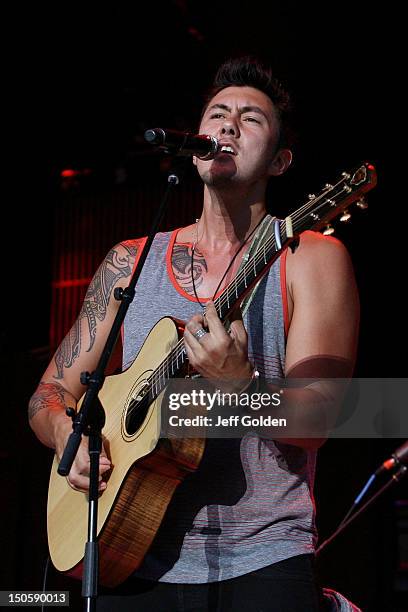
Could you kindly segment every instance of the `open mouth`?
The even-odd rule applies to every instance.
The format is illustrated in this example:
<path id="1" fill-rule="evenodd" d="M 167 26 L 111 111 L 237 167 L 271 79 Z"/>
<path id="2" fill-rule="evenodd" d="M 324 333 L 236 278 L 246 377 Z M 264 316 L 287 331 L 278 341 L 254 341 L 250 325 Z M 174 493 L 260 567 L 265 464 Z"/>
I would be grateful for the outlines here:
<path id="1" fill-rule="evenodd" d="M 232 147 L 229 145 L 222 145 L 219 149 L 218 153 L 224 153 L 228 154 L 233 155 L 235 156 L 236 154 Z"/>

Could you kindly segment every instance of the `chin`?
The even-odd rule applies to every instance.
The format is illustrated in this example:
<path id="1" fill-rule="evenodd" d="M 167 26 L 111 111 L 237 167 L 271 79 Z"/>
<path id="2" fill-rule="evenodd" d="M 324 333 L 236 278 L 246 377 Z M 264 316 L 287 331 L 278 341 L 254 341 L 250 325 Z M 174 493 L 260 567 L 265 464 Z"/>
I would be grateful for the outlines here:
<path id="1" fill-rule="evenodd" d="M 217 168 L 218 169 L 210 169 L 201 176 L 204 183 L 209 186 L 214 186 L 218 187 L 227 186 L 232 186 L 237 180 L 236 168 L 233 172 L 223 169 L 221 170 Z"/>

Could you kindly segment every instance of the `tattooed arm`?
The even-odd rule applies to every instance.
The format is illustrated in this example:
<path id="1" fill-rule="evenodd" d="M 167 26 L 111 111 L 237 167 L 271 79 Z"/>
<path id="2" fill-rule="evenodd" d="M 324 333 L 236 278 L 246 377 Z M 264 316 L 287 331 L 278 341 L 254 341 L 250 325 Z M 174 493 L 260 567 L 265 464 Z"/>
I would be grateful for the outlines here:
<path id="1" fill-rule="evenodd" d="M 76 321 L 58 348 L 29 404 L 29 423 L 39 439 L 46 445 L 56 449 L 56 453 L 60 457 L 65 447 L 66 441 L 72 430 L 72 422 L 65 412 L 67 407 L 74 407 L 86 389 L 80 382 L 80 372 L 85 371 L 94 371 L 120 303 L 114 297 L 113 292 L 116 287 L 126 287 L 130 279 L 136 255 L 136 244 L 134 240 L 117 244 L 107 255 L 94 276 L 87 291 L 82 308 Z M 86 490 L 88 486 L 88 472 L 89 457 L 87 451 L 87 441 L 82 441 L 81 448 L 69 477 L 71 485 L 80 490 Z M 109 468 L 110 464 L 106 456 L 101 458 L 101 473 Z"/>
<path id="2" fill-rule="evenodd" d="M 88 289 L 78 318 L 58 349 L 54 357 L 54 365 L 56 370 L 52 374 L 53 379 L 62 379 L 69 375 L 68 371 L 82 353 L 82 357 L 89 353 L 96 354 L 94 348 L 103 348 L 95 346 L 98 327 L 99 332 L 98 337 L 99 345 L 106 340 L 106 336 L 119 304 L 113 297 L 113 288 L 126 286 L 131 274 L 136 253 L 136 248 L 129 242 L 115 246 L 108 254 L 96 273 Z M 109 319 L 110 324 L 106 324 Z"/>

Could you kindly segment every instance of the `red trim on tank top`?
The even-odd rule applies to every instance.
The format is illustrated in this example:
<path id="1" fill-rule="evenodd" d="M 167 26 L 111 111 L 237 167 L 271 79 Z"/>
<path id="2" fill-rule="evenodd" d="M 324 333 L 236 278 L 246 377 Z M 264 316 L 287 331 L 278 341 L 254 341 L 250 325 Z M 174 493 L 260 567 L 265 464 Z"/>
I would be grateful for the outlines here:
<path id="1" fill-rule="evenodd" d="M 124 241 L 127 242 L 134 242 L 136 247 L 137 247 L 137 252 L 135 260 L 132 269 L 132 276 L 142 253 L 144 247 L 147 241 L 148 237 L 147 236 L 142 238 L 128 241 Z M 124 346 L 124 323 L 122 323 L 121 328 L 121 334 L 122 346 Z"/>
<path id="2" fill-rule="evenodd" d="M 289 326 L 288 301 L 287 296 L 286 271 L 286 267 L 287 249 L 285 249 L 280 259 L 280 274 L 281 292 L 283 312 L 285 337 L 287 338 L 288 334 Z"/>

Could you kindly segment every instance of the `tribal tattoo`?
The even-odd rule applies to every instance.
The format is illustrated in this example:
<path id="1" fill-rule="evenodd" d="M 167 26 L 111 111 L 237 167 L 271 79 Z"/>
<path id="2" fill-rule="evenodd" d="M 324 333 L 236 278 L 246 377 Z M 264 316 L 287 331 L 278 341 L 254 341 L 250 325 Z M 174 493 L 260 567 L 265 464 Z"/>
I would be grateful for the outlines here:
<path id="1" fill-rule="evenodd" d="M 97 322 L 105 319 L 109 302 L 113 289 L 120 279 L 129 277 L 132 271 L 137 249 L 130 243 L 122 243 L 121 246 L 124 252 L 120 253 L 117 247 L 113 247 L 97 271 L 87 291 L 79 316 L 70 331 L 62 342 L 55 355 L 55 362 L 57 369 L 57 375 L 53 377 L 60 380 L 63 376 L 63 368 L 70 368 L 81 352 L 81 330 L 82 320 L 86 320 L 89 336 L 89 345 L 85 351 L 90 352 L 95 342 Z"/>
<path id="2" fill-rule="evenodd" d="M 185 291 L 191 295 L 194 294 L 191 265 L 192 261 L 191 252 L 192 251 L 191 247 L 183 245 L 175 245 L 173 250 L 172 261 L 173 272 L 178 283 Z M 206 261 L 203 255 L 196 249 L 194 253 L 194 262 L 193 271 L 194 283 L 197 289 L 203 282 L 203 277 L 208 270 Z"/>
<path id="3" fill-rule="evenodd" d="M 29 403 L 28 414 L 30 421 L 34 416 L 34 415 L 42 409 L 47 407 L 48 409 L 52 404 L 56 404 L 67 410 L 68 406 L 65 400 L 66 389 L 56 382 L 52 383 L 40 382 L 36 391 L 31 398 Z"/>

